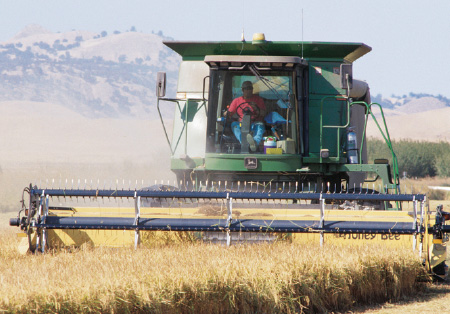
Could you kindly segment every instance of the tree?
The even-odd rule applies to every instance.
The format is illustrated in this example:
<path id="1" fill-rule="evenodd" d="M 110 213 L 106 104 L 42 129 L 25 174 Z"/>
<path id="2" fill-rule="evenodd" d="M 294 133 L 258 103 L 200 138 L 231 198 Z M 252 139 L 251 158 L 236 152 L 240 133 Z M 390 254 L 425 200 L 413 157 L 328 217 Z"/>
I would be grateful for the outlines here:
<path id="1" fill-rule="evenodd" d="M 440 143 L 407 140 L 402 140 L 398 141 L 393 141 L 392 144 L 398 160 L 399 173 L 407 172 L 408 176 L 417 177 L 425 177 L 438 175 L 442 177 L 446 177 L 450 176 L 450 143 L 444 142 L 438 142 Z M 368 139 L 368 152 L 369 162 L 375 159 L 384 158 L 391 160 L 392 166 L 392 160 L 391 155 L 384 141 L 373 139 Z"/>

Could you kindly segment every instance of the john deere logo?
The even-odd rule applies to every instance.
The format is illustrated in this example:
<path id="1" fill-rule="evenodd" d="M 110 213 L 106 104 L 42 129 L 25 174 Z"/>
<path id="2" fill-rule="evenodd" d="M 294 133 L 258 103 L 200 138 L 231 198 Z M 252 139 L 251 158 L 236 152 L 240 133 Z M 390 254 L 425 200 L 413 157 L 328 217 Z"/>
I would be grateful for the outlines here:
<path id="1" fill-rule="evenodd" d="M 257 160 L 257 158 L 253 157 L 246 157 L 244 160 L 244 164 L 246 169 L 256 169 L 258 165 Z"/>

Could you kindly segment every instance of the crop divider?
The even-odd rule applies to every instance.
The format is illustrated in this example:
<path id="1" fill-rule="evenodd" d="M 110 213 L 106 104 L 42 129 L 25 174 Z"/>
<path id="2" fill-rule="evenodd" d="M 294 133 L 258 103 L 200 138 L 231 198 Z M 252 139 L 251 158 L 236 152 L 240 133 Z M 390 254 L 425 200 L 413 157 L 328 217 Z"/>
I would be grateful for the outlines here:
<path id="1" fill-rule="evenodd" d="M 135 250 L 139 246 L 141 241 L 140 236 L 139 223 L 140 215 L 141 197 L 139 196 L 137 196 L 137 192 L 135 191 L 134 197 L 135 203 L 135 216 L 134 225 L 136 226 L 135 231 Z"/>
<path id="2" fill-rule="evenodd" d="M 320 193 L 320 200 L 319 198 L 320 204 L 320 222 L 319 226 L 322 231 L 320 233 L 320 246 L 323 246 L 324 242 L 324 230 L 323 232 L 325 220 L 325 200 L 323 197 L 322 193 Z"/>
<path id="3" fill-rule="evenodd" d="M 229 193 L 227 193 L 226 203 L 227 205 L 227 211 L 226 234 L 226 238 L 227 246 L 229 247 L 231 243 L 230 227 L 232 220 L 232 197 L 229 196 Z"/>

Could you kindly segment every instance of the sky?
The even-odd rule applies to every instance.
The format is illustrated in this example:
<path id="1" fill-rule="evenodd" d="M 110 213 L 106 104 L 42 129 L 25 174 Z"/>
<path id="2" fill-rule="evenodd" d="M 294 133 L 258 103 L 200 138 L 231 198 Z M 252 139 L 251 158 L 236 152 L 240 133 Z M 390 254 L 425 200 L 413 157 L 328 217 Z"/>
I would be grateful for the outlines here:
<path id="1" fill-rule="evenodd" d="M 372 46 L 372 51 L 355 62 L 353 68 L 354 77 L 368 82 L 372 95 L 381 94 L 385 97 L 407 95 L 411 92 L 445 96 L 450 99 L 450 1 L 446 0 L 389 0 L 309 0 L 228 0 L 224 1 L 176 0 L 157 1 L 146 0 L 0 0 L 0 42 L 8 40 L 29 24 L 38 24 L 53 32 L 62 32 L 77 30 L 112 33 L 116 30 L 123 32 L 134 26 L 138 32 L 148 33 L 162 31 L 164 35 L 180 41 L 214 41 L 219 40 L 232 41 L 241 39 L 242 29 L 247 40 L 251 40 L 253 33 L 262 32 L 270 41 L 299 41 L 360 42 Z"/>

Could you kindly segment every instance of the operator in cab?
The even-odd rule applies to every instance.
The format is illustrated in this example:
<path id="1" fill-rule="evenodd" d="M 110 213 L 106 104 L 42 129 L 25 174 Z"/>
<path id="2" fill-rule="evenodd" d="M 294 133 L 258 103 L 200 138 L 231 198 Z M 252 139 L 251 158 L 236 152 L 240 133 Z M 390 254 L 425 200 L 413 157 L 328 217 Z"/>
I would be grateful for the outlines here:
<path id="1" fill-rule="evenodd" d="M 250 129 L 253 135 L 251 133 L 247 134 L 247 141 L 252 152 L 256 151 L 263 137 L 265 130 L 265 126 L 263 120 L 266 110 L 263 98 L 257 95 L 253 94 L 253 84 L 249 81 L 244 81 L 242 84 L 242 88 L 243 96 L 237 98 L 233 100 L 227 111 L 225 111 L 224 115 L 232 116 L 236 113 L 240 120 L 232 122 L 231 127 L 236 138 L 242 143 L 241 138 L 241 124 L 244 114 L 250 114 L 251 124 Z"/>

